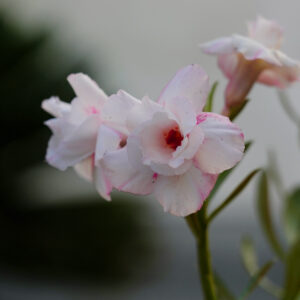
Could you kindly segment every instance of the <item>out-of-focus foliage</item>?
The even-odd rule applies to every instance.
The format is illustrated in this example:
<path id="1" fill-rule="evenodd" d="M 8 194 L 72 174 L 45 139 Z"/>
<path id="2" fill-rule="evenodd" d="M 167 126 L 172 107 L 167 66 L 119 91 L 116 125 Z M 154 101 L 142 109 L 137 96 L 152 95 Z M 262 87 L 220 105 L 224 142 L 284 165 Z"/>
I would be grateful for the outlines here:
<path id="1" fill-rule="evenodd" d="M 275 232 L 272 220 L 271 214 L 269 190 L 269 186 L 267 176 L 265 172 L 263 172 L 260 178 L 258 186 L 257 205 L 257 210 L 260 221 L 266 237 L 268 240 L 270 245 L 273 249 L 277 256 L 282 259 L 284 258 L 284 252 L 279 242 Z"/>
<path id="2" fill-rule="evenodd" d="M 44 157 L 50 133 L 42 122 L 50 117 L 40 109 L 41 100 L 56 94 L 64 100 L 71 100 L 74 95 L 66 80 L 66 76 L 73 72 L 87 72 L 93 77 L 86 63 L 76 58 L 70 58 L 68 54 L 54 45 L 49 30 L 34 34 L 25 33 L 16 26 L 13 21 L 0 14 L 0 35 L 1 45 L 0 50 L 1 134 L 0 157 L 1 170 L 0 233 L 1 237 L 0 256 L 0 265 L 35 275 L 43 274 L 47 276 L 55 275 L 56 280 L 60 276 L 70 275 L 74 276 L 109 280 L 129 279 L 134 275 L 138 276 L 136 265 L 146 267 L 153 252 L 152 240 L 147 237 L 147 229 L 141 225 L 144 214 L 140 206 L 117 202 L 109 205 L 97 196 L 83 197 L 77 204 L 42 206 L 31 206 L 30 191 L 32 187 L 28 186 L 29 192 L 25 195 L 19 185 L 20 176 L 33 167 L 42 164 L 47 168 Z M 31 181 L 34 187 L 35 177 Z"/>
<path id="3" fill-rule="evenodd" d="M 286 263 L 285 285 L 284 294 L 283 300 L 299 300 L 300 294 L 300 278 L 299 274 L 300 266 L 300 240 L 297 240 L 291 247 L 288 253 Z"/>
<path id="4" fill-rule="evenodd" d="M 243 263 L 245 268 L 250 275 L 251 276 L 255 276 L 256 273 L 259 272 L 259 267 L 258 258 L 252 238 L 248 237 L 244 237 L 242 240 L 241 245 L 241 254 Z M 267 277 L 265 276 L 260 280 L 259 285 L 275 297 L 279 299 L 280 298 L 282 294 L 282 290 L 276 285 Z"/>
<path id="5" fill-rule="evenodd" d="M 268 172 L 263 172 L 258 183 L 257 194 L 257 206 L 260 223 L 265 234 L 266 239 L 274 253 L 281 259 L 285 267 L 285 282 L 283 288 L 277 287 L 269 278 L 265 277 L 258 284 L 276 298 L 286 300 L 298 300 L 300 296 L 300 275 L 299 277 L 300 264 L 300 188 L 298 187 L 288 193 L 284 189 L 276 165 L 276 161 L 273 156 L 270 161 L 274 164 L 268 167 Z M 286 235 L 286 239 L 288 243 L 288 249 L 285 251 L 278 238 L 273 224 L 271 211 L 272 203 L 269 184 L 274 183 L 279 197 L 282 198 L 283 208 L 283 223 Z M 242 240 L 241 253 L 245 268 L 251 277 L 258 269 L 258 259 L 253 244 L 252 237 Z"/>
<path id="6" fill-rule="evenodd" d="M 285 201 L 284 218 L 285 231 L 289 244 L 294 244 L 298 240 L 300 240 L 300 187 L 298 187 L 287 196 Z"/>

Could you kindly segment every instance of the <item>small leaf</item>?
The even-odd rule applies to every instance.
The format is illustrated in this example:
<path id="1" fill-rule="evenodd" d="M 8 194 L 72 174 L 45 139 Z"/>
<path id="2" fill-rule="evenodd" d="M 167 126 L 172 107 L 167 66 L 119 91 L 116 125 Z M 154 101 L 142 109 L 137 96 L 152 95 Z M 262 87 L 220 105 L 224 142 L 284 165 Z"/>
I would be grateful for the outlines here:
<path id="1" fill-rule="evenodd" d="M 276 254 L 280 259 L 284 259 L 284 252 L 278 240 L 274 230 L 272 221 L 271 216 L 270 208 L 269 189 L 267 176 L 265 172 L 263 172 L 260 177 L 258 184 L 257 206 L 258 214 L 262 228 L 270 245 Z"/>
<path id="2" fill-rule="evenodd" d="M 258 271 L 255 274 L 251 279 L 246 288 L 239 299 L 240 300 L 245 300 L 258 285 L 265 275 L 269 270 L 272 267 L 273 263 L 271 260 L 270 262 L 268 262 Z"/>
<path id="3" fill-rule="evenodd" d="M 214 273 L 214 276 L 217 293 L 217 299 L 220 300 L 235 300 L 235 296 L 232 293 L 228 288 L 224 282 L 221 278 L 217 273 Z"/>
<path id="4" fill-rule="evenodd" d="M 279 170 L 278 165 L 275 154 L 273 151 L 269 151 L 268 154 L 268 161 L 267 174 L 270 179 L 274 184 L 278 194 L 282 201 L 286 200 L 285 199 L 285 193 L 284 188 L 280 174 Z"/>
<path id="5" fill-rule="evenodd" d="M 253 171 L 239 184 L 233 191 L 224 201 L 224 202 L 213 211 L 209 217 L 208 216 L 207 223 L 208 223 L 217 215 L 228 205 L 239 195 L 248 184 L 250 182 L 254 175 L 260 171 L 260 169 L 257 169 Z"/>
<path id="6" fill-rule="evenodd" d="M 300 238 L 291 248 L 287 256 L 286 264 L 285 285 L 285 293 L 283 299 L 284 300 L 297 300 L 300 295 Z"/>
<path id="7" fill-rule="evenodd" d="M 293 244 L 296 240 L 300 239 L 300 187 L 298 187 L 289 195 L 288 196 L 285 202 L 284 216 L 284 220 L 285 230 L 289 244 Z"/>
<path id="8" fill-rule="evenodd" d="M 254 276 L 256 272 L 258 272 L 259 268 L 257 255 L 255 249 L 253 241 L 250 237 L 245 237 L 242 239 L 241 246 L 241 254 L 243 263 L 246 270 L 248 272 L 250 276 Z M 280 288 L 272 282 L 269 278 L 265 277 L 260 281 L 260 286 L 269 293 L 278 299 L 281 298 L 282 292 L 281 288 Z"/>
<path id="9" fill-rule="evenodd" d="M 215 185 L 213 189 L 210 194 L 209 199 L 212 199 L 215 194 L 220 187 L 231 173 L 237 166 L 236 164 L 236 166 L 230 169 L 223 172 L 219 175 Z M 247 153 L 250 148 L 252 144 L 252 141 L 249 141 L 245 143 L 245 145 L 244 156 Z"/>
<path id="10" fill-rule="evenodd" d="M 215 92 L 218 85 L 218 84 L 217 80 L 213 85 L 211 89 L 207 99 L 206 104 L 203 110 L 205 112 L 212 112 L 213 108 L 213 104 Z"/>

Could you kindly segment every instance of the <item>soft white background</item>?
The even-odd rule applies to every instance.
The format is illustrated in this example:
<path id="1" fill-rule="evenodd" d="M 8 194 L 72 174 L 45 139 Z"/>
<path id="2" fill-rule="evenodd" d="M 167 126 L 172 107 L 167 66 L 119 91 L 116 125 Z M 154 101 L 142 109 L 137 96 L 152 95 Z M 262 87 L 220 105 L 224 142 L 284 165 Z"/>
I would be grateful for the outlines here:
<path id="1" fill-rule="evenodd" d="M 191 63 L 199 63 L 206 69 L 212 81 L 219 80 L 220 84 L 216 100 L 216 109 L 221 110 L 223 91 L 226 83 L 217 67 L 215 58 L 203 55 L 197 45 L 214 38 L 233 33 L 246 33 L 246 21 L 252 20 L 259 14 L 278 21 L 285 29 L 284 51 L 292 57 L 300 59 L 299 16 L 300 2 L 296 0 L 292 1 L 267 0 L 257 1 L 228 0 L 224 1 L 168 0 L 87 0 L 83 1 L 57 0 L 0 0 L 0 7 L 7 7 L 12 15 L 17 17 L 26 29 L 36 30 L 45 25 L 54 28 L 57 40 L 70 45 L 70 55 L 87 55 L 104 79 L 104 84 L 112 90 L 123 89 L 138 97 L 148 94 L 153 100 L 158 96 L 161 89 L 179 68 Z M 268 149 L 276 152 L 286 187 L 291 187 L 300 182 L 299 166 L 300 160 L 300 150 L 297 140 L 297 129 L 282 110 L 275 89 L 256 85 L 249 98 L 253 99 L 237 122 L 244 131 L 246 138 L 255 140 L 255 145 L 219 195 L 218 202 L 251 170 L 266 164 Z M 186 299 L 184 295 L 187 290 L 191 293 L 188 299 L 197 299 L 199 291 L 194 263 L 194 255 L 193 242 L 182 220 L 164 214 L 158 204 L 153 201 L 154 219 L 150 226 L 163 227 L 165 232 L 169 236 L 173 251 L 169 273 L 163 279 L 132 289 L 132 295 L 127 299 Z M 233 271 L 234 268 L 241 269 L 237 255 L 237 247 L 240 235 L 248 231 L 258 231 L 254 214 L 254 184 L 224 213 L 212 230 L 214 253 L 217 262 L 227 276 L 227 282 L 236 281 L 231 285 L 239 291 L 247 278 L 241 270 Z M 300 82 L 288 90 L 292 104 L 300 115 Z M 36 183 L 39 194 L 48 190 L 42 176 Z M 74 299 L 68 293 L 63 297 L 60 290 L 56 295 L 61 295 L 61 299 Z M 122 299 L 109 294 L 109 290 L 104 299 Z M 79 185 L 80 190 L 91 190 L 91 186 Z M 53 172 L 54 176 L 53 182 L 58 182 L 59 173 Z M 66 192 L 66 185 L 57 189 L 61 192 Z M 70 174 L 70 184 L 76 180 Z M 44 199 L 51 202 L 51 195 Z M 187 274 L 183 281 L 180 274 Z M 42 299 L 37 296 L 29 299 Z M 270 299 L 263 295 L 261 299 Z"/>

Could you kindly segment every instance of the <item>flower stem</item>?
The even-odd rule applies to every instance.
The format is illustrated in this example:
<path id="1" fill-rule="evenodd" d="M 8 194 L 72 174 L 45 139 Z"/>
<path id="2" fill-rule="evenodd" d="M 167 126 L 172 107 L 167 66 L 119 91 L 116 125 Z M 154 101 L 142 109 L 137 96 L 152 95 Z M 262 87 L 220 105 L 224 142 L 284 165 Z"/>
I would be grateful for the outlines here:
<path id="1" fill-rule="evenodd" d="M 199 269 L 199 273 L 205 300 L 217 300 L 216 295 L 213 273 L 211 261 L 210 249 L 209 248 L 208 229 L 208 225 L 206 219 L 206 205 L 204 205 L 200 211 L 185 218 L 186 219 L 190 227 L 196 238 L 197 244 L 198 265 Z"/>

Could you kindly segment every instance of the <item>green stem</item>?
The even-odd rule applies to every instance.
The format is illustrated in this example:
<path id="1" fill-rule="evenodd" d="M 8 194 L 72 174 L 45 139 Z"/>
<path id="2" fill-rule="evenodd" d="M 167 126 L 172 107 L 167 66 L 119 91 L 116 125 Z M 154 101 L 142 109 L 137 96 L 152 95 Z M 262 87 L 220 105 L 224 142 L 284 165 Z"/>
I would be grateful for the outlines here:
<path id="1" fill-rule="evenodd" d="M 206 205 L 204 205 L 200 211 L 185 218 L 186 219 L 190 227 L 196 238 L 197 244 L 198 265 L 199 269 L 199 273 L 205 300 L 217 300 L 216 295 L 213 273 L 211 261 L 210 249 L 209 248 L 208 229 L 208 225 L 206 219 Z"/>

